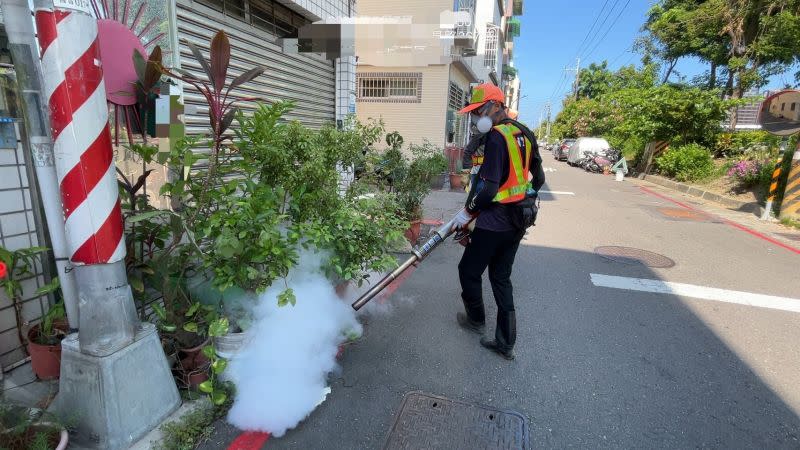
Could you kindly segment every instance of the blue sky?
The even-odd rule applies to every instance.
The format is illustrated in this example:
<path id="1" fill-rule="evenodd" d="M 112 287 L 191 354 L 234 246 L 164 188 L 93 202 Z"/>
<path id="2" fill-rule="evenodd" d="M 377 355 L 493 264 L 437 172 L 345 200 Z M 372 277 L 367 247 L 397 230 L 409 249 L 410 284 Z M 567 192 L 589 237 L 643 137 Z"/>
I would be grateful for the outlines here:
<path id="1" fill-rule="evenodd" d="M 640 56 L 630 51 L 653 0 L 582 0 L 557 1 L 526 0 L 522 20 L 521 35 L 515 39 L 514 64 L 519 70 L 522 83 L 521 93 L 524 97 L 520 102 L 521 119 L 531 126 L 537 125 L 544 103 L 552 99 L 553 119 L 561 107 L 561 101 L 566 93 L 571 89 L 575 71 L 565 73 L 565 67 L 570 65 L 574 70 L 577 56 L 581 58 L 581 66 L 586 67 L 592 62 L 608 60 L 611 70 L 627 64 L 640 64 Z M 696 60 L 683 59 L 675 69 L 688 79 L 709 69 Z M 781 78 L 777 77 L 770 85 L 781 85 Z M 598 15 L 599 19 L 590 34 L 589 31 Z M 604 3 L 606 9 L 599 15 Z M 606 20 L 609 9 L 614 7 Z M 588 38 L 581 44 L 588 32 Z"/>

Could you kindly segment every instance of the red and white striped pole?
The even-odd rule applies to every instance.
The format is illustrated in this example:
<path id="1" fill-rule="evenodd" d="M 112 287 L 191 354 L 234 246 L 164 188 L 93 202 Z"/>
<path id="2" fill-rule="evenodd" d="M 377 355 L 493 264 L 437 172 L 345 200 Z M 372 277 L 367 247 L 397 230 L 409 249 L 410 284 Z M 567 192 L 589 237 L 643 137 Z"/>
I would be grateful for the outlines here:
<path id="1" fill-rule="evenodd" d="M 41 52 L 44 90 L 49 106 L 56 168 L 61 194 L 70 259 L 75 266 L 80 302 L 80 340 L 82 352 L 99 356 L 110 354 L 132 342 L 137 323 L 135 311 L 124 265 L 125 250 L 122 218 L 108 120 L 108 111 L 99 52 L 97 25 L 88 0 L 57 0 L 55 4 L 37 1 L 35 15 Z"/>

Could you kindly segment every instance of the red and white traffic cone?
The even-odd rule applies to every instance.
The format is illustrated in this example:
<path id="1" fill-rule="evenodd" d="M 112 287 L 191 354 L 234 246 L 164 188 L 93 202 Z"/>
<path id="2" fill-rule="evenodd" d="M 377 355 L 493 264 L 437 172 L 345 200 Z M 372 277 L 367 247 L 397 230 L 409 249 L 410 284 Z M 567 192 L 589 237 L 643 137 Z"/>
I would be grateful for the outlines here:
<path id="1" fill-rule="evenodd" d="M 56 170 L 60 187 L 70 259 L 75 266 L 80 302 L 80 346 L 82 352 L 98 356 L 109 355 L 132 342 L 138 322 L 124 266 L 125 250 L 121 212 L 111 140 L 96 21 L 90 14 L 88 2 L 58 2 L 56 6 L 37 3 L 35 16 L 41 53 L 44 91 L 49 106 Z"/>

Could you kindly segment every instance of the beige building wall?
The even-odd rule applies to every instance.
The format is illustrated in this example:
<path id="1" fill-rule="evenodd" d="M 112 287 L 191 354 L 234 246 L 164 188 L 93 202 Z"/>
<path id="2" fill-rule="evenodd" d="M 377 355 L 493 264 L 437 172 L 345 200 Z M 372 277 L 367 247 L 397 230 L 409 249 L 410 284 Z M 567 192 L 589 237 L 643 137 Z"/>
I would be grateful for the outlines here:
<path id="1" fill-rule="evenodd" d="M 390 101 L 368 101 L 358 100 L 357 109 L 357 116 L 360 121 L 365 121 L 371 118 L 384 120 L 387 133 L 397 131 L 403 136 L 405 146 L 411 143 L 420 144 L 426 139 L 435 145 L 444 147 L 445 135 L 446 106 L 449 77 L 449 66 L 445 65 L 421 67 L 389 67 L 357 66 L 357 74 L 381 72 L 404 73 L 422 73 L 421 101 L 417 103 L 394 103 Z"/>
<path id="2" fill-rule="evenodd" d="M 403 136 L 405 149 L 410 144 L 420 144 L 427 140 L 443 149 L 446 143 L 447 104 L 450 78 L 468 93 L 470 80 L 460 69 L 453 69 L 451 56 L 454 40 L 440 34 L 444 24 L 453 23 L 453 0 L 405 0 L 401 2 L 388 2 L 384 0 L 358 0 L 359 21 L 355 28 L 355 45 L 358 58 L 357 74 L 363 77 L 367 74 L 390 78 L 419 73 L 421 88 L 418 99 L 390 99 L 366 98 L 356 81 L 357 101 L 356 114 L 359 120 L 382 119 L 387 133 L 397 131 Z"/>

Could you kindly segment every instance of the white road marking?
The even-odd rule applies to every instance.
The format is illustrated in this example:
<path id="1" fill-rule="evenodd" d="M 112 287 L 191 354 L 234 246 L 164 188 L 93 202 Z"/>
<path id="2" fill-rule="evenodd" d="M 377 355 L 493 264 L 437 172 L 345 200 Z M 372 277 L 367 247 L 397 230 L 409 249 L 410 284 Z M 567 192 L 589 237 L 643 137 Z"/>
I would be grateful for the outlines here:
<path id="1" fill-rule="evenodd" d="M 574 192 L 558 191 L 540 190 L 539 193 L 544 193 L 562 195 L 569 195 L 574 196 L 575 194 Z"/>
<path id="2" fill-rule="evenodd" d="M 800 313 L 800 299 L 721 289 L 681 283 L 669 282 L 658 280 L 613 276 L 591 273 L 590 277 L 592 282 L 595 286 L 619 289 L 676 295 L 705 300 L 710 300 L 743 305 L 787 311 Z"/>
<path id="3" fill-rule="evenodd" d="M 542 170 L 545 172 L 555 172 L 558 170 L 555 168 L 550 167 L 546 167 Z"/>

